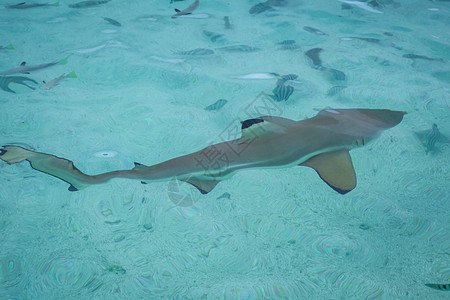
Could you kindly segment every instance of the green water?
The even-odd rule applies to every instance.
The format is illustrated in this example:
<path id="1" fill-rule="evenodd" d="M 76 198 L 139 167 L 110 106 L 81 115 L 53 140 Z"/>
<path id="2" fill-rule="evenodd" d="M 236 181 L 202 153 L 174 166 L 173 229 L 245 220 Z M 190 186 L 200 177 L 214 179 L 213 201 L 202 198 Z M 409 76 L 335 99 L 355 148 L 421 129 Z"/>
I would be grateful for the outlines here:
<path id="1" fill-rule="evenodd" d="M 24 9 L 6 9 L 2 0 L 0 11 L 0 73 L 17 67 L 25 60 L 27 65 L 57 62 L 70 55 L 67 62 L 21 75 L 37 82 L 29 87 L 14 82 L 8 86 L 16 93 L 0 90 L 0 145 L 13 144 L 73 160 L 78 168 L 89 174 L 132 168 L 134 161 L 149 165 L 202 149 L 207 145 L 234 138 L 228 129 L 238 127 L 240 121 L 261 115 L 272 114 L 295 120 L 310 118 L 323 108 L 381 108 L 408 111 L 403 121 L 367 146 L 350 151 L 359 183 L 348 195 L 340 195 L 328 187 L 311 168 L 247 169 L 218 184 L 212 192 L 202 196 L 194 190 L 188 204 L 173 202 L 170 182 L 141 183 L 122 179 L 70 193 L 66 182 L 33 170 L 28 163 L 9 165 L 0 160 L 0 299 L 448 299 L 450 292 L 431 289 L 425 283 L 450 283 L 449 145 L 444 136 L 450 137 L 449 26 L 450 4 L 445 1 L 379 0 L 380 7 L 362 8 L 337 1 L 288 1 L 256 15 L 248 12 L 258 1 L 202 1 L 191 17 L 171 19 L 175 8 L 184 9 L 192 3 L 188 0 L 171 4 L 169 0 L 137 1 L 115 0 L 88 8 L 71 8 L 72 0 L 53 6 Z M 299 78 L 288 83 L 295 89 L 287 101 L 276 102 L 270 96 L 278 81 L 272 74 L 296 74 Z M 430 152 L 415 133 L 430 130 L 435 122 L 443 136 Z M 323 69 L 313 67 L 305 51 L 319 47 Z M 75 71 L 77 78 L 66 78 L 47 91 L 42 82 Z M 213 50 L 213 55 L 181 55 L 176 53 L 201 48 Z M 228 51 L 220 47 L 247 45 L 258 51 Z M 204 108 L 223 98 L 228 102 L 216 111 Z M 238 76 L 261 73 L 270 79 L 243 79 Z M 430 59 L 406 59 L 407 54 L 423 55 Z M 320 30 L 324 35 L 303 30 L 304 25 Z M 228 15 L 232 28 L 226 29 L 223 17 Z M 208 37 L 204 30 L 220 35 L 215 40 Z M 117 20 L 122 26 L 115 26 L 102 17 Z M 182 193 L 191 193 L 190 187 L 182 186 Z"/>

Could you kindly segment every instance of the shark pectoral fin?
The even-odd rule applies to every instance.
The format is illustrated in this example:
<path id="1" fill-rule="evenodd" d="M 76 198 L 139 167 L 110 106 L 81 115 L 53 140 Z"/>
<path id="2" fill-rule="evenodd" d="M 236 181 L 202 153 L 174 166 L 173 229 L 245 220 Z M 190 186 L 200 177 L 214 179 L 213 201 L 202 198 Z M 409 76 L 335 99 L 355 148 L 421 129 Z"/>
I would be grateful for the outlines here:
<path id="1" fill-rule="evenodd" d="M 202 194 L 206 194 L 213 190 L 214 188 L 220 181 L 213 180 L 201 179 L 195 177 L 191 177 L 189 178 L 182 181 L 184 181 L 192 185 L 198 189 Z"/>
<path id="2" fill-rule="evenodd" d="M 341 194 L 345 194 L 354 189 L 356 185 L 356 176 L 350 155 L 348 150 L 340 150 L 336 151 L 320 154 L 311 158 L 300 165 L 312 168 L 316 171 L 323 181 L 327 183 L 333 189 Z"/>

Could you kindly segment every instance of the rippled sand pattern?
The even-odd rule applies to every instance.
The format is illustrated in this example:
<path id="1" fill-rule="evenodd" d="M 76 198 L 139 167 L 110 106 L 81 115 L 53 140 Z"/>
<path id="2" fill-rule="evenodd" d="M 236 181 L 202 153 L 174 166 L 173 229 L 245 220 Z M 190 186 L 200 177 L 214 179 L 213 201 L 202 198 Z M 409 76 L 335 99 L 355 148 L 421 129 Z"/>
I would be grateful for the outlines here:
<path id="1" fill-rule="evenodd" d="M 240 135 L 240 121 L 261 115 L 271 114 L 297 120 L 311 117 L 323 108 L 384 108 L 408 111 L 403 122 L 363 148 L 350 151 L 358 178 L 357 188 L 343 197 L 333 191 L 312 170 L 305 168 L 246 170 L 221 183 L 205 197 L 190 187 L 159 182 L 142 185 L 138 181 L 116 180 L 74 193 L 67 191 L 68 184 L 31 169 L 26 162 L 10 166 L 0 160 L 0 299 L 448 299 L 448 292 L 427 288 L 426 283 L 450 283 L 449 144 L 441 139 L 430 153 L 414 134 L 437 126 L 443 135 L 450 138 L 450 38 L 448 34 L 450 6 L 448 1 L 371 0 L 370 8 L 336 1 L 268 1 L 272 10 L 263 5 L 248 11 L 259 1 L 202 1 L 190 17 L 172 19 L 173 8 L 186 8 L 192 1 L 128 1 L 116 0 L 86 8 L 70 8 L 77 0 L 66 0 L 55 6 L 15 9 L 0 8 L 0 73 L 18 67 L 24 60 L 28 66 L 61 61 L 69 55 L 67 63 L 12 76 L 24 76 L 39 82 L 28 87 L 14 82 L 8 86 L 14 93 L 0 88 L 0 145 L 11 144 L 72 159 L 79 169 L 91 174 L 132 167 L 134 162 L 151 165 Z M 298 78 L 284 82 L 295 89 L 287 101 L 275 102 L 271 96 L 281 75 L 296 74 Z M 314 66 L 304 52 L 319 47 L 321 66 Z M 42 83 L 74 71 L 77 77 L 64 78 L 48 91 Z M 204 110 L 221 99 L 228 100 L 219 110 Z M 224 17 L 229 16 L 230 28 L 225 28 Z M 107 21 L 103 18 L 117 20 L 122 26 Z"/>

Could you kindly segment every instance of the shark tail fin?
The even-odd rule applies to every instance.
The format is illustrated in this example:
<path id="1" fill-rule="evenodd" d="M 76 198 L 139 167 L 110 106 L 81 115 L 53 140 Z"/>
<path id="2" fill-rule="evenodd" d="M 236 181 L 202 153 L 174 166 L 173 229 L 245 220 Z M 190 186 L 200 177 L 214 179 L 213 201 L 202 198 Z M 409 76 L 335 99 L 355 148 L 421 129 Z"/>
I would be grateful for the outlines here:
<path id="1" fill-rule="evenodd" d="M 77 78 L 77 76 L 75 72 L 73 71 L 71 72 L 64 77 L 71 78 Z"/>
<path id="2" fill-rule="evenodd" d="M 63 59 L 58 62 L 58 64 L 63 65 L 67 64 L 68 62 L 68 60 L 71 55 L 66 56 L 64 59 Z"/>
<path id="3" fill-rule="evenodd" d="M 14 50 L 15 49 L 13 45 L 11 43 L 6 47 L 9 49 Z"/>
<path id="4" fill-rule="evenodd" d="M 0 159 L 9 164 L 15 164 L 24 161 L 28 161 L 33 169 L 56 177 L 70 184 L 69 191 L 77 191 L 92 184 L 99 183 L 101 181 L 93 179 L 97 176 L 90 176 L 83 173 L 75 167 L 72 161 L 48 154 L 36 152 L 17 146 L 6 145 L 0 149 Z"/>

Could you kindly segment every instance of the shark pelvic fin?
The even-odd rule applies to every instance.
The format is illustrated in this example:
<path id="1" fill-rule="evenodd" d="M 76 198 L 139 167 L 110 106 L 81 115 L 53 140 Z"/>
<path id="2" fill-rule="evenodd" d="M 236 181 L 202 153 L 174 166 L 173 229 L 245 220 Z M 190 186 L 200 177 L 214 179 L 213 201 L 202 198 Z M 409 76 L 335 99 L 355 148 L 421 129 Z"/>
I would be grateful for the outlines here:
<path id="1" fill-rule="evenodd" d="M 213 190 L 214 188 L 220 181 L 213 180 L 201 179 L 195 177 L 191 177 L 183 181 L 192 185 L 198 189 L 202 194 L 206 194 Z"/>
<path id="2" fill-rule="evenodd" d="M 313 157 L 299 165 L 311 167 L 316 171 L 323 181 L 327 183 L 333 189 L 341 194 L 345 194 L 352 190 L 356 187 L 356 176 L 348 150 L 339 150 L 334 152 L 323 153 Z"/>

